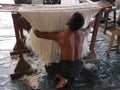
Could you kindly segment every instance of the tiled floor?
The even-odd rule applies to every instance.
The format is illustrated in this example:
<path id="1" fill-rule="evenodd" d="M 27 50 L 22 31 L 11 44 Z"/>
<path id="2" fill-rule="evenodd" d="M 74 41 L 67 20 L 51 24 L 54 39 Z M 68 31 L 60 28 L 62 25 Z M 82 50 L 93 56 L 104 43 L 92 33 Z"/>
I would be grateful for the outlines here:
<path id="1" fill-rule="evenodd" d="M 32 90 L 33 87 L 34 88 L 35 88 L 34 85 L 31 87 L 30 85 L 32 84 L 26 84 L 26 83 L 22 78 L 20 79 L 11 80 L 10 75 L 13 71 L 18 60 L 17 56 L 15 57 L 11 57 L 9 53 L 11 52 L 13 48 L 16 41 L 15 40 L 15 36 L 14 31 L 13 24 L 11 16 L 11 13 L 3 12 L 5 13 L 0 13 L 0 51 L 0 90 Z M 99 62 L 96 64 L 99 65 L 98 71 L 99 77 L 99 78 L 96 83 L 93 87 L 79 87 L 79 89 L 75 89 L 76 90 L 120 90 L 119 87 L 120 89 L 120 54 L 118 54 L 114 51 L 111 51 L 110 53 L 110 57 L 107 56 L 106 53 L 107 48 L 108 44 L 108 40 L 106 39 L 106 35 L 102 34 L 102 32 L 100 32 L 102 28 L 99 28 L 99 34 L 98 32 L 97 40 L 95 46 L 95 50 L 96 54 L 99 59 Z M 28 62 L 33 66 L 38 69 L 38 73 L 36 75 L 40 74 L 39 79 L 38 88 L 40 90 L 54 90 L 52 81 L 50 81 L 44 77 L 45 78 L 40 77 L 40 76 L 44 76 L 45 74 L 44 70 L 42 66 L 39 62 L 38 56 L 35 54 L 28 53 L 30 54 L 25 54 L 25 56 Z M 71 90 L 67 88 L 68 89 L 60 89 L 63 90 Z M 75 90 L 74 89 L 70 89 L 73 90 Z M 33 76 L 35 76 L 34 74 Z M 29 77 L 28 75 L 27 77 Z"/>

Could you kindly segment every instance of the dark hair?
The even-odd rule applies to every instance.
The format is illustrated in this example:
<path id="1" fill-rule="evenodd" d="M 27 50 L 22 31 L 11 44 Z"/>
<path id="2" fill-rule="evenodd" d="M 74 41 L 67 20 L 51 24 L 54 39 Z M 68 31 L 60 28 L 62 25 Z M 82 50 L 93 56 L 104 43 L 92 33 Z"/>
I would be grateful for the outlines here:
<path id="1" fill-rule="evenodd" d="M 72 31 L 76 31 L 82 27 L 84 23 L 84 18 L 80 13 L 76 12 L 72 15 L 72 16 L 68 23 L 66 24 L 68 25 L 70 30 Z"/>

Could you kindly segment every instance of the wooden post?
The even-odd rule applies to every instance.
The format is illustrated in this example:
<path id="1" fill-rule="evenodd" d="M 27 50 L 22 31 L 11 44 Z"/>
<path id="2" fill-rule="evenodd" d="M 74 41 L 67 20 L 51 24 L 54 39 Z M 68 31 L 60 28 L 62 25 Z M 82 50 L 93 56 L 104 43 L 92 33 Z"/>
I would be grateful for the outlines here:
<path id="1" fill-rule="evenodd" d="M 90 50 L 93 52 L 94 52 L 94 48 L 97 34 L 100 20 L 101 20 L 103 14 L 103 10 L 102 8 L 96 16 L 95 21 L 95 23 L 93 29 L 93 33 L 90 46 Z"/>
<path id="2" fill-rule="evenodd" d="M 16 39 L 16 43 L 13 49 L 13 52 L 10 52 L 10 55 L 15 55 L 19 54 L 19 50 L 22 50 L 23 54 L 24 52 L 28 52 L 29 51 L 27 47 L 26 47 L 24 43 L 20 38 L 20 32 L 19 32 L 21 28 L 20 26 L 19 28 L 18 18 L 20 18 L 16 15 L 18 14 L 13 13 L 15 14 L 12 13 L 13 20 L 15 33 Z"/>
<path id="3" fill-rule="evenodd" d="M 14 25 L 16 38 L 16 42 L 15 46 L 13 50 L 14 52 L 11 53 L 11 55 L 16 54 L 20 55 L 19 56 L 19 60 L 14 72 L 16 73 L 12 74 L 11 73 L 11 78 L 14 78 L 12 79 L 19 77 L 20 77 L 27 73 L 31 73 L 33 70 L 31 66 L 24 60 L 23 53 L 24 51 L 28 51 L 27 47 L 25 46 L 23 42 L 20 38 L 19 32 L 20 26 L 19 28 L 18 18 L 17 14 L 12 14 Z"/>

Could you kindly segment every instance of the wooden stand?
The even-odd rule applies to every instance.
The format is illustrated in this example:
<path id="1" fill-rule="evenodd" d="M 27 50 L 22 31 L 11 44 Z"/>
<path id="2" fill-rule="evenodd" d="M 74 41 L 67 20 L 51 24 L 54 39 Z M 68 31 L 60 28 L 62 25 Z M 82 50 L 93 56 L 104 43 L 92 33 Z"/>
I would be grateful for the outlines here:
<path id="1" fill-rule="evenodd" d="M 21 28 L 19 25 L 18 18 L 19 18 L 17 14 L 16 13 L 12 13 L 12 14 L 14 25 L 16 38 L 16 42 L 15 46 L 12 53 L 11 51 L 10 54 L 10 55 L 14 55 L 18 54 L 19 56 L 19 61 L 16 67 L 14 72 L 16 73 L 12 74 L 11 73 L 11 78 L 15 78 L 20 77 L 27 73 L 32 73 L 30 72 L 34 71 L 30 65 L 24 60 L 23 54 L 24 52 L 28 52 L 29 51 L 27 47 L 26 47 L 24 43 L 20 38 L 20 32 L 18 32 L 22 29 Z"/>
<path id="2" fill-rule="evenodd" d="M 20 49 L 22 52 L 28 52 L 29 51 L 27 47 L 26 47 L 24 43 L 21 39 L 20 34 L 20 30 L 22 29 L 19 25 L 18 18 L 19 18 L 16 12 L 14 15 L 12 12 L 12 16 L 14 25 L 15 34 L 16 38 L 16 43 L 13 49 L 13 52 L 10 52 L 10 55 L 15 55 L 19 54 Z"/>
<path id="3" fill-rule="evenodd" d="M 94 48 L 96 40 L 96 38 L 98 31 L 99 23 L 102 17 L 103 11 L 104 10 L 100 10 L 98 14 L 96 15 L 94 24 L 93 28 L 93 32 L 91 41 L 90 46 L 90 50 L 91 52 L 87 55 L 89 56 L 84 57 L 83 60 L 85 63 L 96 63 L 98 61 L 98 57 L 97 59 L 96 55 L 94 51 Z"/>
<path id="4" fill-rule="evenodd" d="M 98 31 L 99 23 L 102 17 L 103 13 L 103 8 L 102 11 L 101 9 L 97 15 L 96 14 L 95 21 L 93 29 L 93 33 L 90 45 L 90 49 L 93 53 L 94 51 L 94 49 L 96 38 Z"/>

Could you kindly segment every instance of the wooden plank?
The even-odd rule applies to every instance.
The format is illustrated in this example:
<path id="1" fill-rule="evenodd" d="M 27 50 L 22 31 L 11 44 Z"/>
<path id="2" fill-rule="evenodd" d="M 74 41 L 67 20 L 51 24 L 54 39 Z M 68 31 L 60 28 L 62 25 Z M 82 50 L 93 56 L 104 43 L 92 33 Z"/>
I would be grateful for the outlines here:
<path id="1" fill-rule="evenodd" d="M 18 11 L 20 6 L 22 5 L 19 4 L 0 4 L 0 12 L 14 12 Z"/>

